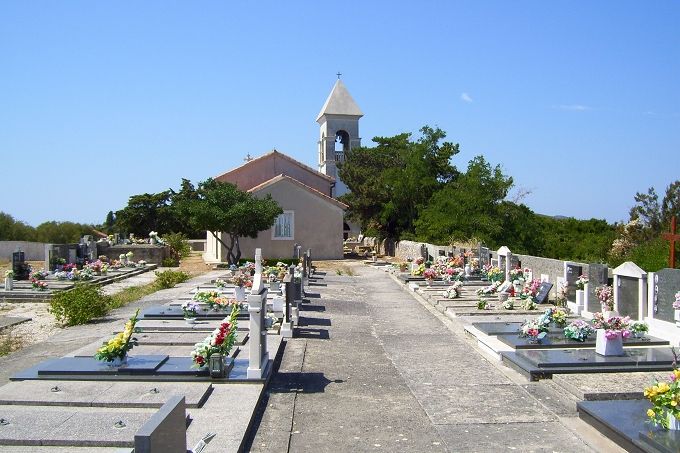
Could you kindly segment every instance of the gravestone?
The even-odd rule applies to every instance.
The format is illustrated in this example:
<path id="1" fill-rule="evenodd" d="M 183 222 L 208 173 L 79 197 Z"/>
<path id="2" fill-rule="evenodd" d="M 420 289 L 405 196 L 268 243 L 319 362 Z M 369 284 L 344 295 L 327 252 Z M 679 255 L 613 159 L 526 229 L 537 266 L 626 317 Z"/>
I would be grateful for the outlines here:
<path id="1" fill-rule="evenodd" d="M 255 262 L 256 272 L 250 294 L 247 297 L 248 304 L 250 336 L 249 345 L 249 365 L 247 369 L 247 379 L 260 379 L 264 377 L 269 359 L 267 348 L 267 342 L 265 324 L 265 318 L 267 295 L 267 291 L 262 282 L 261 269 L 261 248 L 255 250 Z"/>
<path id="2" fill-rule="evenodd" d="M 484 247 L 480 244 L 479 249 L 479 261 L 480 267 L 486 265 L 490 264 L 491 261 L 490 252 L 488 248 Z"/>
<path id="3" fill-rule="evenodd" d="M 655 319 L 672 323 L 674 322 L 675 309 L 672 306 L 675 299 L 674 295 L 680 290 L 680 269 L 666 268 L 653 273 L 651 284 L 653 285 L 652 299 L 652 312 L 651 316 Z"/>
<path id="4" fill-rule="evenodd" d="M 135 435 L 135 453 L 154 453 L 158 452 L 169 453 L 186 453 L 186 413 L 185 396 L 177 395 L 172 397 L 139 429 Z"/>
<path id="5" fill-rule="evenodd" d="M 614 283 L 613 287 L 614 297 L 614 306 L 621 316 L 629 316 L 633 319 L 637 320 L 642 319 L 647 310 L 647 274 L 633 262 L 625 262 L 613 270 L 614 276 Z"/>
<path id="6" fill-rule="evenodd" d="M 583 272 L 583 267 L 577 264 L 569 262 L 564 262 L 564 277 L 566 281 L 567 295 L 567 300 L 571 302 L 575 302 L 576 290 L 576 282 L 580 276 Z"/>
<path id="7" fill-rule="evenodd" d="M 43 268 L 47 271 L 54 271 L 56 262 L 57 254 L 55 248 L 53 244 L 45 244 L 44 249 L 45 251 Z"/>
<path id="8" fill-rule="evenodd" d="M 553 284 L 549 282 L 543 282 L 540 286 L 538 291 L 536 295 L 536 300 L 538 304 L 542 304 L 548 302 L 549 293 L 553 286 Z"/>
<path id="9" fill-rule="evenodd" d="M 289 269 L 289 273 L 283 278 L 285 303 L 284 314 L 284 319 L 281 328 L 281 334 L 283 338 L 293 338 L 293 318 L 292 320 L 293 312 L 294 298 L 293 291 L 293 276 Z"/>
<path id="10" fill-rule="evenodd" d="M 19 250 L 12 253 L 12 267 L 14 274 L 14 280 L 27 280 L 29 277 L 29 268 L 27 263 L 25 263 L 25 255 L 23 251 Z"/>
<path id="11" fill-rule="evenodd" d="M 75 264 L 77 261 L 77 247 L 69 247 L 68 252 L 68 263 L 70 263 Z"/>
<path id="12" fill-rule="evenodd" d="M 497 252 L 498 258 L 498 266 L 504 273 L 505 277 L 505 281 L 509 280 L 509 272 L 510 266 L 509 268 L 508 258 L 511 253 L 510 249 L 504 245 L 503 247 L 499 248 Z"/>
<path id="13" fill-rule="evenodd" d="M 90 261 L 94 261 L 98 259 L 98 251 L 97 244 L 96 240 L 92 239 L 88 242 L 88 257 Z"/>
<path id="14" fill-rule="evenodd" d="M 587 286 L 587 291 L 585 295 L 584 310 L 590 312 L 597 312 L 601 310 L 600 303 L 595 293 L 596 288 L 602 286 L 609 284 L 608 269 L 608 265 L 596 263 L 591 263 L 588 267 L 588 272 L 587 274 L 589 282 Z"/>

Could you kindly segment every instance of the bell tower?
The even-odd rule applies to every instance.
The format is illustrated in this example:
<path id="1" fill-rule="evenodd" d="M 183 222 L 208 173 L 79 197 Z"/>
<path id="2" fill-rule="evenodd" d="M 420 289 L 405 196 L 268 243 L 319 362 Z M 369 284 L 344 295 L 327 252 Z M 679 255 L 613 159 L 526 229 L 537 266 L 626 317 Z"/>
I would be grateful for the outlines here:
<path id="1" fill-rule="evenodd" d="M 363 114 L 351 96 L 338 74 L 338 79 L 320 112 L 316 120 L 320 127 L 320 138 L 318 144 L 318 166 L 320 172 L 336 179 L 336 184 L 332 196 L 337 197 L 348 192 L 347 186 L 339 179 L 337 172 L 337 163 L 344 161 L 345 153 L 353 148 L 360 146 L 361 142 L 359 135 L 359 120 Z"/>

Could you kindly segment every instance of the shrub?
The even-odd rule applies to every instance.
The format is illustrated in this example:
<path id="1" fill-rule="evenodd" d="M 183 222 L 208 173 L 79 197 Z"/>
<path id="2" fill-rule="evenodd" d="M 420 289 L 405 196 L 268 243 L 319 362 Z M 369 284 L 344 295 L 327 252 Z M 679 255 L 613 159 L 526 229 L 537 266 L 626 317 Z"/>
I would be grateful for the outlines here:
<path id="1" fill-rule="evenodd" d="M 157 278 L 155 284 L 156 287 L 160 289 L 165 289 L 174 287 L 176 284 L 181 283 L 188 280 L 190 277 L 187 273 L 180 271 L 176 271 L 168 270 L 161 272 L 155 272 Z"/>
<path id="2" fill-rule="evenodd" d="M 167 258 L 162 260 L 162 267 L 178 267 L 179 265 L 179 261 L 173 258 Z"/>
<path id="3" fill-rule="evenodd" d="M 181 233 L 171 233 L 163 236 L 163 241 L 172 249 L 173 258 L 177 261 L 190 255 L 191 249 L 189 244 L 185 235 Z"/>
<path id="4" fill-rule="evenodd" d="M 86 323 L 95 318 L 102 317 L 108 313 L 110 305 L 110 297 L 103 294 L 100 287 L 85 283 L 77 283 L 75 287 L 71 290 L 57 293 L 51 300 L 49 310 L 62 325 L 70 326 L 82 324 Z"/>

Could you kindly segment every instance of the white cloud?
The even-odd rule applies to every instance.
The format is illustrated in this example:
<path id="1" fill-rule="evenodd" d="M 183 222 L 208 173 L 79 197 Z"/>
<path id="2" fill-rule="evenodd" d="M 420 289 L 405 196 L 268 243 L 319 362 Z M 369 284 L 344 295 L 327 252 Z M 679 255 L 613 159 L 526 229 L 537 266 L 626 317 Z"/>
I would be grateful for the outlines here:
<path id="1" fill-rule="evenodd" d="M 473 101 L 473 99 L 468 95 L 470 94 L 463 92 L 460 97 L 462 101 L 463 101 L 467 103 L 472 103 Z"/>
<path id="2" fill-rule="evenodd" d="M 579 104 L 570 104 L 566 105 L 557 105 L 553 106 L 554 109 L 570 111 L 584 111 L 591 110 L 591 107 L 585 105 Z"/>

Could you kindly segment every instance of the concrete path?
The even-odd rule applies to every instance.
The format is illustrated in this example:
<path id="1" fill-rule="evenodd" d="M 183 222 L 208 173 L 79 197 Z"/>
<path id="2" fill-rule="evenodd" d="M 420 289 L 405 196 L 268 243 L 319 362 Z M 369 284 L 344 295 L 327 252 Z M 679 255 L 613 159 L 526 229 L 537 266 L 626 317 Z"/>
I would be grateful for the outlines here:
<path id="1" fill-rule="evenodd" d="M 575 403 L 549 382 L 530 383 L 514 372 L 486 359 L 464 335 L 461 326 L 422 303 L 382 270 L 358 264 L 350 264 L 358 276 L 338 275 L 331 269 L 308 288 L 311 293 L 301 309 L 300 336 L 287 341 L 278 373 L 273 379 L 264 399 L 249 447 L 251 451 L 330 452 L 396 451 L 423 452 L 584 452 L 621 450 L 576 418 Z"/>

